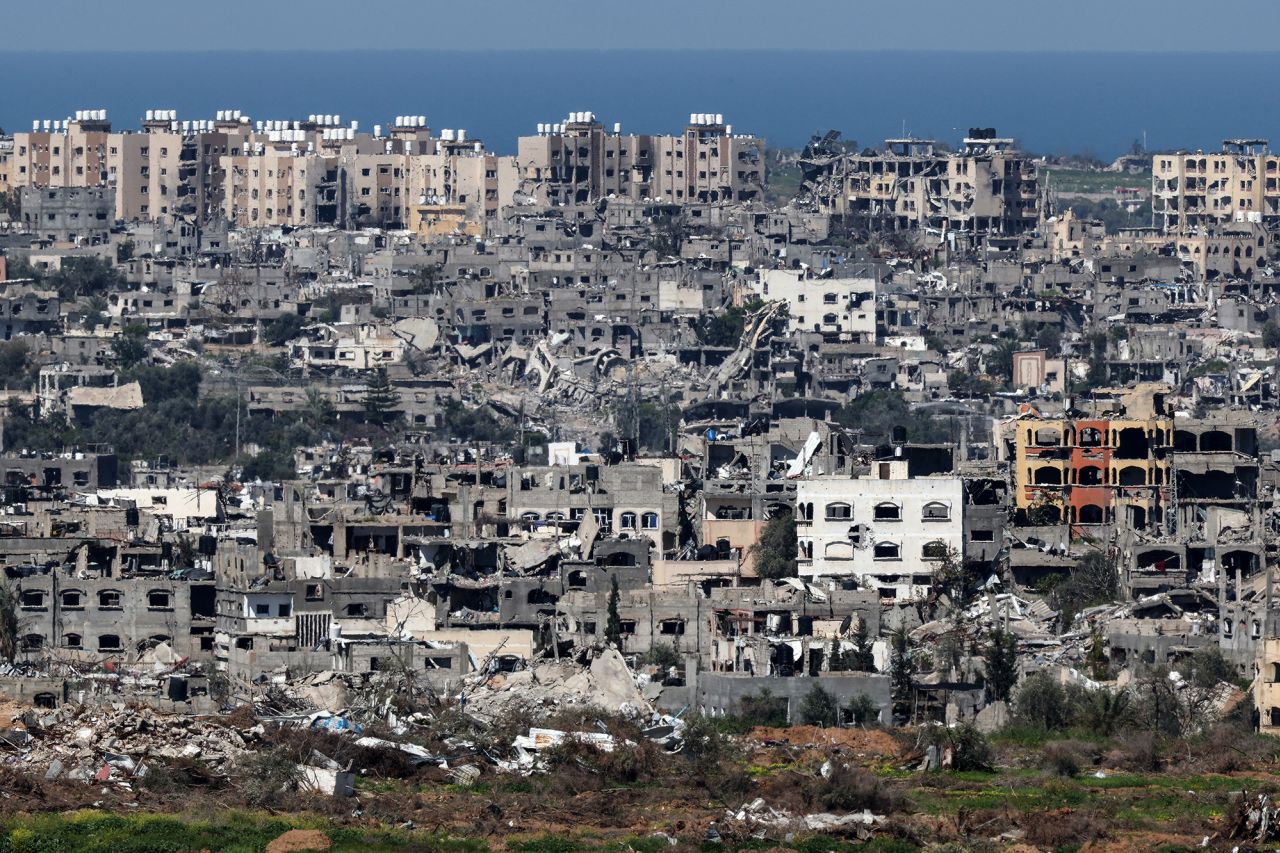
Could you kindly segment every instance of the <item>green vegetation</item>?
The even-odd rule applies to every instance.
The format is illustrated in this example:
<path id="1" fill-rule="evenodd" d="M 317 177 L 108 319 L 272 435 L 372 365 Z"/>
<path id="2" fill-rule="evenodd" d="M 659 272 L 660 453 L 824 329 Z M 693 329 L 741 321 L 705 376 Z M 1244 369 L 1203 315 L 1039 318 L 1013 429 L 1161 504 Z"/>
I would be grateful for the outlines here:
<path id="1" fill-rule="evenodd" d="M 917 442 L 944 442 L 950 440 L 951 432 L 949 424 L 926 413 L 912 410 L 899 390 L 877 389 L 855 397 L 834 413 L 831 420 L 847 429 L 860 431 L 865 442 L 888 441 L 892 435 L 893 428 L 900 426 L 906 429 L 908 439 Z"/>
<path id="2" fill-rule="evenodd" d="M 620 598 L 619 586 L 616 574 L 611 576 L 610 592 L 607 605 L 607 619 L 605 631 L 605 640 L 617 649 L 622 650 L 622 629 L 619 610 Z"/>
<path id="3" fill-rule="evenodd" d="M 1080 199 L 1072 201 L 1069 206 L 1075 216 L 1082 219 L 1101 220 L 1107 233 L 1115 233 L 1123 228 L 1131 228 L 1150 227 L 1152 222 L 1152 213 L 1149 201 L 1145 201 L 1131 212 L 1125 207 L 1109 198 L 1098 201 Z"/>
<path id="4" fill-rule="evenodd" d="M 182 363 L 169 367 L 139 366 L 121 375 L 121 381 L 139 381 L 146 407 L 133 411 L 101 409 L 74 423 L 58 418 L 36 418 L 28 407 L 11 400 L 4 422 L 4 439 L 7 447 L 54 451 L 69 447 L 109 443 L 124 460 L 166 458 L 179 463 L 207 464 L 231 460 L 235 450 L 236 398 L 229 396 L 200 396 L 201 371 L 194 363 Z M 276 418 L 241 414 L 240 439 L 291 457 L 293 448 L 318 443 L 322 432 L 308 420 L 308 411 L 297 413 L 279 413 Z"/>
<path id="5" fill-rule="evenodd" d="M 0 342 L 0 372 L 3 376 L 4 390 L 28 390 L 34 386 L 38 369 L 32 359 L 29 347 L 22 338 L 9 341 Z"/>
<path id="6" fill-rule="evenodd" d="M 792 161 L 784 164 L 770 163 L 766 173 L 766 186 L 764 196 L 766 202 L 773 205 L 782 206 L 792 201 L 799 190 L 802 178 L 802 172 L 798 163 Z"/>
<path id="7" fill-rule="evenodd" d="M 829 726 L 837 726 L 840 721 L 840 711 L 838 702 L 835 696 L 816 682 L 801 701 L 800 710 L 800 716 L 802 723 L 810 725 Z"/>
<path id="8" fill-rule="evenodd" d="M 385 367 L 379 366 L 367 378 L 363 400 L 363 404 L 367 417 L 373 422 L 384 424 L 396 417 L 395 409 L 400 405 L 400 396 L 393 384 Z"/>
<path id="9" fill-rule="evenodd" d="M 1042 170 L 1041 180 L 1060 193 L 1068 194 L 1083 193 L 1095 194 L 1100 193 L 1112 193 L 1119 188 L 1137 188 L 1149 191 L 1152 183 L 1152 175 L 1150 171 L 1131 173 L 1049 166 Z"/>
<path id="10" fill-rule="evenodd" d="M 760 308 L 765 304 L 757 299 L 742 306 L 732 306 L 720 312 L 704 316 L 704 321 L 698 329 L 699 337 L 703 344 L 709 346 L 733 348 L 738 346 L 744 330 L 746 317 Z"/>
<path id="11" fill-rule="evenodd" d="M 794 516 L 788 512 L 777 514 L 770 518 L 761 533 L 759 541 L 753 548 L 755 559 L 755 571 L 762 578 L 775 579 L 797 576 L 797 536 Z"/>
<path id="12" fill-rule="evenodd" d="M 264 341 L 272 346 L 281 346 L 298 337 L 302 329 L 306 324 L 304 319 L 297 314 L 285 313 L 276 318 L 263 329 L 262 336 Z"/>
<path id="13" fill-rule="evenodd" d="M 115 814 L 94 810 L 36 815 L 20 815 L 0 821 L 0 853 L 52 853 L 56 851 L 82 851 L 86 853 L 120 853 L 124 851 L 147 851 L 153 853 L 208 850 L 223 853 L 253 853 L 264 850 L 271 841 L 292 829 L 319 829 L 331 840 L 333 853 L 403 850 L 478 851 L 489 849 L 481 839 L 467 839 L 389 828 L 337 827 L 320 818 L 299 815 L 281 816 L 225 809 L 207 815 Z"/>
<path id="14" fill-rule="evenodd" d="M 1009 698 L 1018 676 L 1017 637 L 998 628 L 991 633 L 984 659 L 987 691 L 993 701 L 1003 701 Z"/>

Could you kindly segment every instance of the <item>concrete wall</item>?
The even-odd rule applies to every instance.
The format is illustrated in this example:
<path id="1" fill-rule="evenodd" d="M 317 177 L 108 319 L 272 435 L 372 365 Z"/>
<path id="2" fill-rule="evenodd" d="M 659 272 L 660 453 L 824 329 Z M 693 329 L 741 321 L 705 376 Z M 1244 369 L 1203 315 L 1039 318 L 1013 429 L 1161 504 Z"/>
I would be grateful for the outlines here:
<path id="1" fill-rule="evenodd" d="M 745 674 L 697 673 L 694 691 L 694 702 L 704 713 L 716 715 L 736 714 L 743 696 L 759 694 L 765 688 L 773 695 L 788 701 L 788 721 L 799 723 L 801 703 L 812 688 L 817 685 L 835 695 L 841 707 L 860 694 L 868 695 L 880 710 L 879 719 L 883 725 L 890 721 L 890 678 L 885 675 L 861 673 L 834 673 L 819 678 L 805 677 L 753 677 Z"/>

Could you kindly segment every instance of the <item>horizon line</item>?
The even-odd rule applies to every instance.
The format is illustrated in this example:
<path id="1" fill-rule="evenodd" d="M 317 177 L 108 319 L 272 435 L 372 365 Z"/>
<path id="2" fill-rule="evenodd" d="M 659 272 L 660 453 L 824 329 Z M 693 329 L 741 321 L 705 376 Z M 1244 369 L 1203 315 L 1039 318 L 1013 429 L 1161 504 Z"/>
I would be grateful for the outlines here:
<path id="1" fill-rule="evenodd" d="M 323 54 L 364 52 L 440 54 L 543 53 L 549 54 L 639 52 L 682 54 L 698 53 L 719 54 L 748 53 L 866 54 L 922 53 L 956 55 L 1133 55 L 1280 56 L 1280 49 L 1231 50 L 1219 49 L 1083 48 L 1016 49 L 1006 48 L 895 47 L 879 48 L 807 47 L 694 47 L 680 48 L 637 46 L 625 47 L 455 47 L 436 49 L 407 46 L 308 47 L 283 49 L 266 47 L 203 47 L 192 49 L 139 49 L 104 47 L 85 48 L 49 46 L 22 49 L 0 48 L 0 55 L 16 56 L 38 54 L 99 54 L 151 56 L 167 55 L 272 53 L 279 54 Z"/>

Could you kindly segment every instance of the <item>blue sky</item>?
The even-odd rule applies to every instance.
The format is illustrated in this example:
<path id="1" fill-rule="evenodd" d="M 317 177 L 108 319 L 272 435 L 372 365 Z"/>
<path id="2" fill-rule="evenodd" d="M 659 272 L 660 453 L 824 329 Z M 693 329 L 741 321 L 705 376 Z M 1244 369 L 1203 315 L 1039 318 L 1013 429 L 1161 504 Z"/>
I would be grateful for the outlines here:
<path id="1" fill-rule="evenodd" d="M 1078 51 L 1275 51 L 1280 30 L 1280 3 L 1275 0 L 1237 0 L 1221 5 L 1194 0 L 802 0 L 793 3 L 773 0 L 531 0 L 215 0 L 46 0 L 6 4 L 7 33 L 0 52 L 22 50 L 315 49 L 369 48 L 426 49 L 720 48 Z M 1220 26 L 1209 19 L 1222 15 L 1226 19 Z"/>

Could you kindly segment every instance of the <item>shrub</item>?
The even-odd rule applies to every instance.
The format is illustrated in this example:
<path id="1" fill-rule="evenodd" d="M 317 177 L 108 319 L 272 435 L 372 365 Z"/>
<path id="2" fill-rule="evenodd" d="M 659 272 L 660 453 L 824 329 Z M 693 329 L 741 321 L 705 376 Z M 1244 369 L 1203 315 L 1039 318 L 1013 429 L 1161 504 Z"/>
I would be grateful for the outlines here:
<path id="1" fill-rule="evenodd" d="M 805 799 L 809 805 L 815 804 L 826 810 L 837 812 L 859 811 L 865 809 L 880 814 L 886 814 L 902 808 L 901 797 L 878 776 L 862 768 L 839 764 L 835 764 L 826 778 L 818 777 L 805 790 Z"/>
<path id="2" fill-rule="evenodd" d="M 860 693 L 850 699 L 846 707 L 853 724 L 861 726 L 873 726 L 879 723 L 879 706 L 866 694 Z"/>
<path id="3" fill-rule="evenodd" d="M 654 642 L 645 656 L 645 662 L 655 666 L 665 673 L 670 667 L 678 667 L 681 663 L 681 657 L 672 643 Z"/>
<path id="4" fill-rule="evenodd" d="M 839 725 L 839 707 L 835 696 L 818 684 L 814 684 L 802 700 L 800 711 L 801 720 L 807 725 L 834 726 Z"/>
<path id="5" fill-rule="evenodd" d="M 973 725 L 965 723 L 951 727 L 935 726 L 923 730 L 922 737 L 926 744 L 935 746 L 944 751 L 949 749 L 952 757 L 951 769 L 959 771 L 980 770 L 989 770 L 992 765 L 992 752 L 989 740 Z"/>
<path id="6" fill-rule="evenodd" d="M 283 794 L 297 790 L 300 776 L 294 756 L 288 749 L 279 747 L 247 754 L 236 763 L 232 775 L 236 787 L 248 805 L 256 807 L 279 804 Z"/>
<path id="7" fill-rule="evenodd" d="M 1015 714 L 1019 720 L 1047 731 L 1060 730 L 1067 721 L 1066 695 L 1063 689 L 1049 674 L 1041 672 L 1027 677 L 1017 691 L 1015 699 Z"/>
<path id="8" fill-rule="evenodd" d="M 785 697 L 774 696 L 767 688 L 762 688 L 759 693 L 744 695 L 739 702 L 739 716 L 750 725 L 780 727 L 787 725 L 787 701 Z"/>
<path id="9" fill-rule="evenodd" d="M 1125 769 L 1146 772 L 1158 770 L 1161 764 L 1159 741 L 1151 731 L 1138 731 L 1128 733 L 1120 739 L 1117 753 L 1118 763 Z"/>
<path id="10" fill-rule="evenodd" d="M 1086 744 L 1075 741 L 1052 741 L 1045 744 L 1041 753 L 1041 766 L 1055 773 L 1060 776 L 1071 777 L 1078 775 L 1084 765 L 1090 761 L 1089 748 Z"/>

